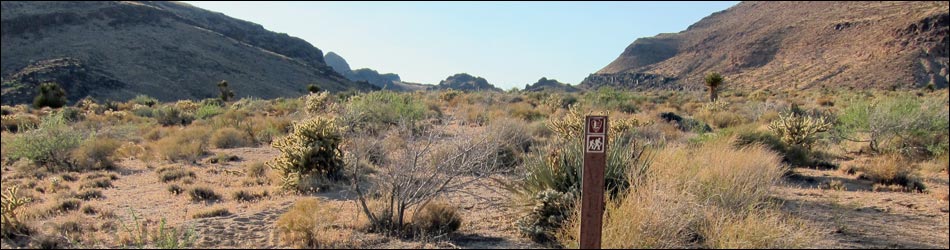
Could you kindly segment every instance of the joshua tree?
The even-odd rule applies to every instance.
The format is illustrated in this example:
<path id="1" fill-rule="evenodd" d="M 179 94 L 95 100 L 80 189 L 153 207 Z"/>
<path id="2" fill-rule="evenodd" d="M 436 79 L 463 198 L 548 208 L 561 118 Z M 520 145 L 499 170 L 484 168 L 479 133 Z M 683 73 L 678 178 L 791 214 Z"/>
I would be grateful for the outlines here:
<path id="1" fill-rule="evenodd" d="M 234 92 L 230 90 L 228 86 L 228 82 L 225 80 L 220 81 L 217 85 L 220 91 L 220 96 L 219 96 L 222 101 L 227 102 L 232 98 L 235 96 Z"/>
<path id="2" fill-rule="evenodd" d="M 717 100 L 718 96 L 718 92 L 719 88 L 723 82 L 722 76 L 719 73 L 713 72 L 706 75 L 704 79 L 706 85 L 709 89 L 709 93 L 710 101 L 713 102 Z"/>

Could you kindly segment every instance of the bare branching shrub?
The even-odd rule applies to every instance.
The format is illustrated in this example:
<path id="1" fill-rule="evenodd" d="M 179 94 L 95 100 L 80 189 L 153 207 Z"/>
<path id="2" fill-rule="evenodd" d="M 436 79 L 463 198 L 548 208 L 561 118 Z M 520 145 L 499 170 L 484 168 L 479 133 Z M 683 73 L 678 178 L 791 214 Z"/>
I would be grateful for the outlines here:
<path id="1" fill-rule="evenodd" d="M 315 178 L 325 178 L 331 180 L 337 180 L 342 178 L 343 162 L 340 146 L 342 139 L 339 128 L 331 118 L 317 117 L 295 124 L 292 133 L 273 142 L 273 147 L 282 152 L 279 156 L 265 164 L 282 174 L 282 186 L 286 189 L 302 191 L 301 188 L 306 188 L 306 185 L 301 185 L 302 181 L 311 180 Z"/>
<path id="2" fill-rule="evenodd" d="M 359 182 L 359 173 L 366 173 L 364 164 L 351 164 L 351 182 L 359 196 L 360 205 L 364 214 L 370 221 L 370 230 L 406 235 L 408 224 L 404 217 L 412 210 L 417 212 L 428 203 L 442 194 L 463 189 L 470 184 L 499 171 L 495 153 L 497 142 L 492 141 L 484 134 L 457 134 L 453 136 L 448 135 L 444 126 L 425 127 L 419 131 L 414 131 L 408 122 L 404 122 L 389 132 L 385 147 L 389 153 L 384 164 L 379 166 L 378 172 L 374 174 L 375 183 L 374 190 L 364 189 Z M 373 147 L 360 147 L 348 151 L 348 162 L 357 163 L 368 156 L 365 149 Z M 369 194 L 380 199 L 387 205 L 377 211 L 371 211 L 366 202 Z"/>

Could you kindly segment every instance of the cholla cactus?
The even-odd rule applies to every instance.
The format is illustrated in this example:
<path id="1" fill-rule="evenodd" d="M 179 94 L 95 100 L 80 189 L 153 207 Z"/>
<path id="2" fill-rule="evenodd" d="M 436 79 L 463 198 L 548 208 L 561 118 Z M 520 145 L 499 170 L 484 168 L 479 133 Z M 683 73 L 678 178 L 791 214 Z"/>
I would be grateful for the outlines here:
<path id="1" fill-rule="evenodd" d="M 818 133 L 825 132 L 832 128 L 832 122 L 828 121 L 826 117 L 818 115 L 809 115 L 801 112 L 790 111 L 780 115 L 778 119 L 774 121 L 769 125 L 769 129 L 778 136 L 786 143 L 792 145 L 799 145 L 806 149 L 810 149 L 814 143 Z"/>
<path id="2" fill-rule="evenodd" d="M 536 204 L 531 209 L 529 214 L 516 222 L 516 226 L 523 235 L 530 237 L 535 241 L 542 242 L 553 239 L 553 232 L 558 229 L 563 222 L 568 218 L 575 201 L 574 195 L 570 192 L 562 193 L 551 189 L 547 189 L 538 193 L 535 198 Z"/>
<path id="3" fill-rule="evenodd" d="M 720 112 L 727 111 L 728 103 L 722 100 L 718 100 L 716 101 L 710 102 L 703 105 L 700 109 L 700 111 L 713 112 Z"/>
<path id="4" fill-rule="evenodd" d="M 580 139 L 584 132 L 584 123 L 585 115 L 583 115 L 577 105 L 572 105 L 565 116 L 559 119 L 550 119 L 549 126 L 560 138 L 568 140 L 575 139 Z M 650 123 L 644 124 L 634 118 L 621 119 L 616 118 L 608 121 L 608 131 L 611 135 L 618 136 L 623 135 L 635 128 L 649 124 Z M 611 113 L 608 111 L 603 114 L 608 117 Z"/>
<path id="5" fill-rule="evenodd" d="M 190 100 L 182 100 L 175 103 L 175 106 L 183 112 L 188 113 L 195 113 L 199 107 L 200 106 L 196 103 Z"/>
<path id="6" fill-rule="evenodd" d="M 331 118 L 317 117 L 294 124 L 293 133 L 273 141 L 272 146 L 281 151 L 280 155 L 271 161 L 267 162 L 268 166 L 278 171 L 283 177 L 283 187 L 287 189 L 298 189 L 301 179 L 309 177 L 320 176 L 332 179 L 337 179 L 341 177 L 343 166 L 342 154 L 339 147 L 342 140 L 339 128 Z"/>
<path id="7" fill-rule="evenodd" d="M 321 114 L 326 113 L 331 110 L 333 104 L 330 98 L 329 92 L 324 91 L 319 93 L 312 93 L 308 94 L 305 98 L 305 110 L 309 115 L 313 116 Z"/>
<path id="8" fill-rule="evenodd" d="M 17 193 L 18 193 L 19 187 L 14 185 L 12 188 L 8 188 L 5 193 L 2 194 L 2 199 L 0 199 L 0 207 L 2 207 L 2 224 L 4 228 L 15 228 L 18 222 L 18 218 L 16 213 L 17 209 L 28 203 L 33 202 L 28 198 L 19 197 Z"/>

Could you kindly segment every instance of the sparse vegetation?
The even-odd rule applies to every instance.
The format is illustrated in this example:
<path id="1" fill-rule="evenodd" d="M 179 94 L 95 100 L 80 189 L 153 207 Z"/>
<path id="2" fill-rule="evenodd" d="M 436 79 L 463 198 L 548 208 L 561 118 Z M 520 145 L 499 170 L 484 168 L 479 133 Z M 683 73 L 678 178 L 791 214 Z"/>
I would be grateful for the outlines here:
<path id="1" fill-rule="evenodd" d="M 215 208 L 210 210 L 199 212 L 193 215 L 192 218 L 197 219 L 205 218 L 218 217 L 227 216 L 231 215 L 231 212 L 226 208 Z"/>
<path id="2" fill-rule="evenodd" d="M 221 200 L 221 196 L 212 189 L 208 187 L 202 187 L 193 187 L 188 190 L 188 194 L 192 202 L 212 202 Z"/>
<path id="3" fill-rule="evenodd" d="M 316 199 L 311 198 L 297 201 L 291 209 L 279 217 L 276 223 L 276 230 L 282 243 L 299 248 L 336 248 L 347 247 L 350 243 L 348 238 L 335 227 L 339 210 L 335 207 Z"/>

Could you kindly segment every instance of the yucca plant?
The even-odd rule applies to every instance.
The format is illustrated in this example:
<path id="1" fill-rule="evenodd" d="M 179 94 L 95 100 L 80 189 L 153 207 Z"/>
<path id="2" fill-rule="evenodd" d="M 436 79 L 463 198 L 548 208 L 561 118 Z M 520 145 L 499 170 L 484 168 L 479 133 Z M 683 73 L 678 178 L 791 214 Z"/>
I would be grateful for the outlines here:
<path id="1" fill-rule="evenodd" d="M 705 75 L 704 81 L 709 90 L 709 94 L 710 102 L 715 102 L 718 98 L 718 94 L 719 88 L 722 84 L 724 80 L 722 76 L 719 73 L 713 72 Z"/>

